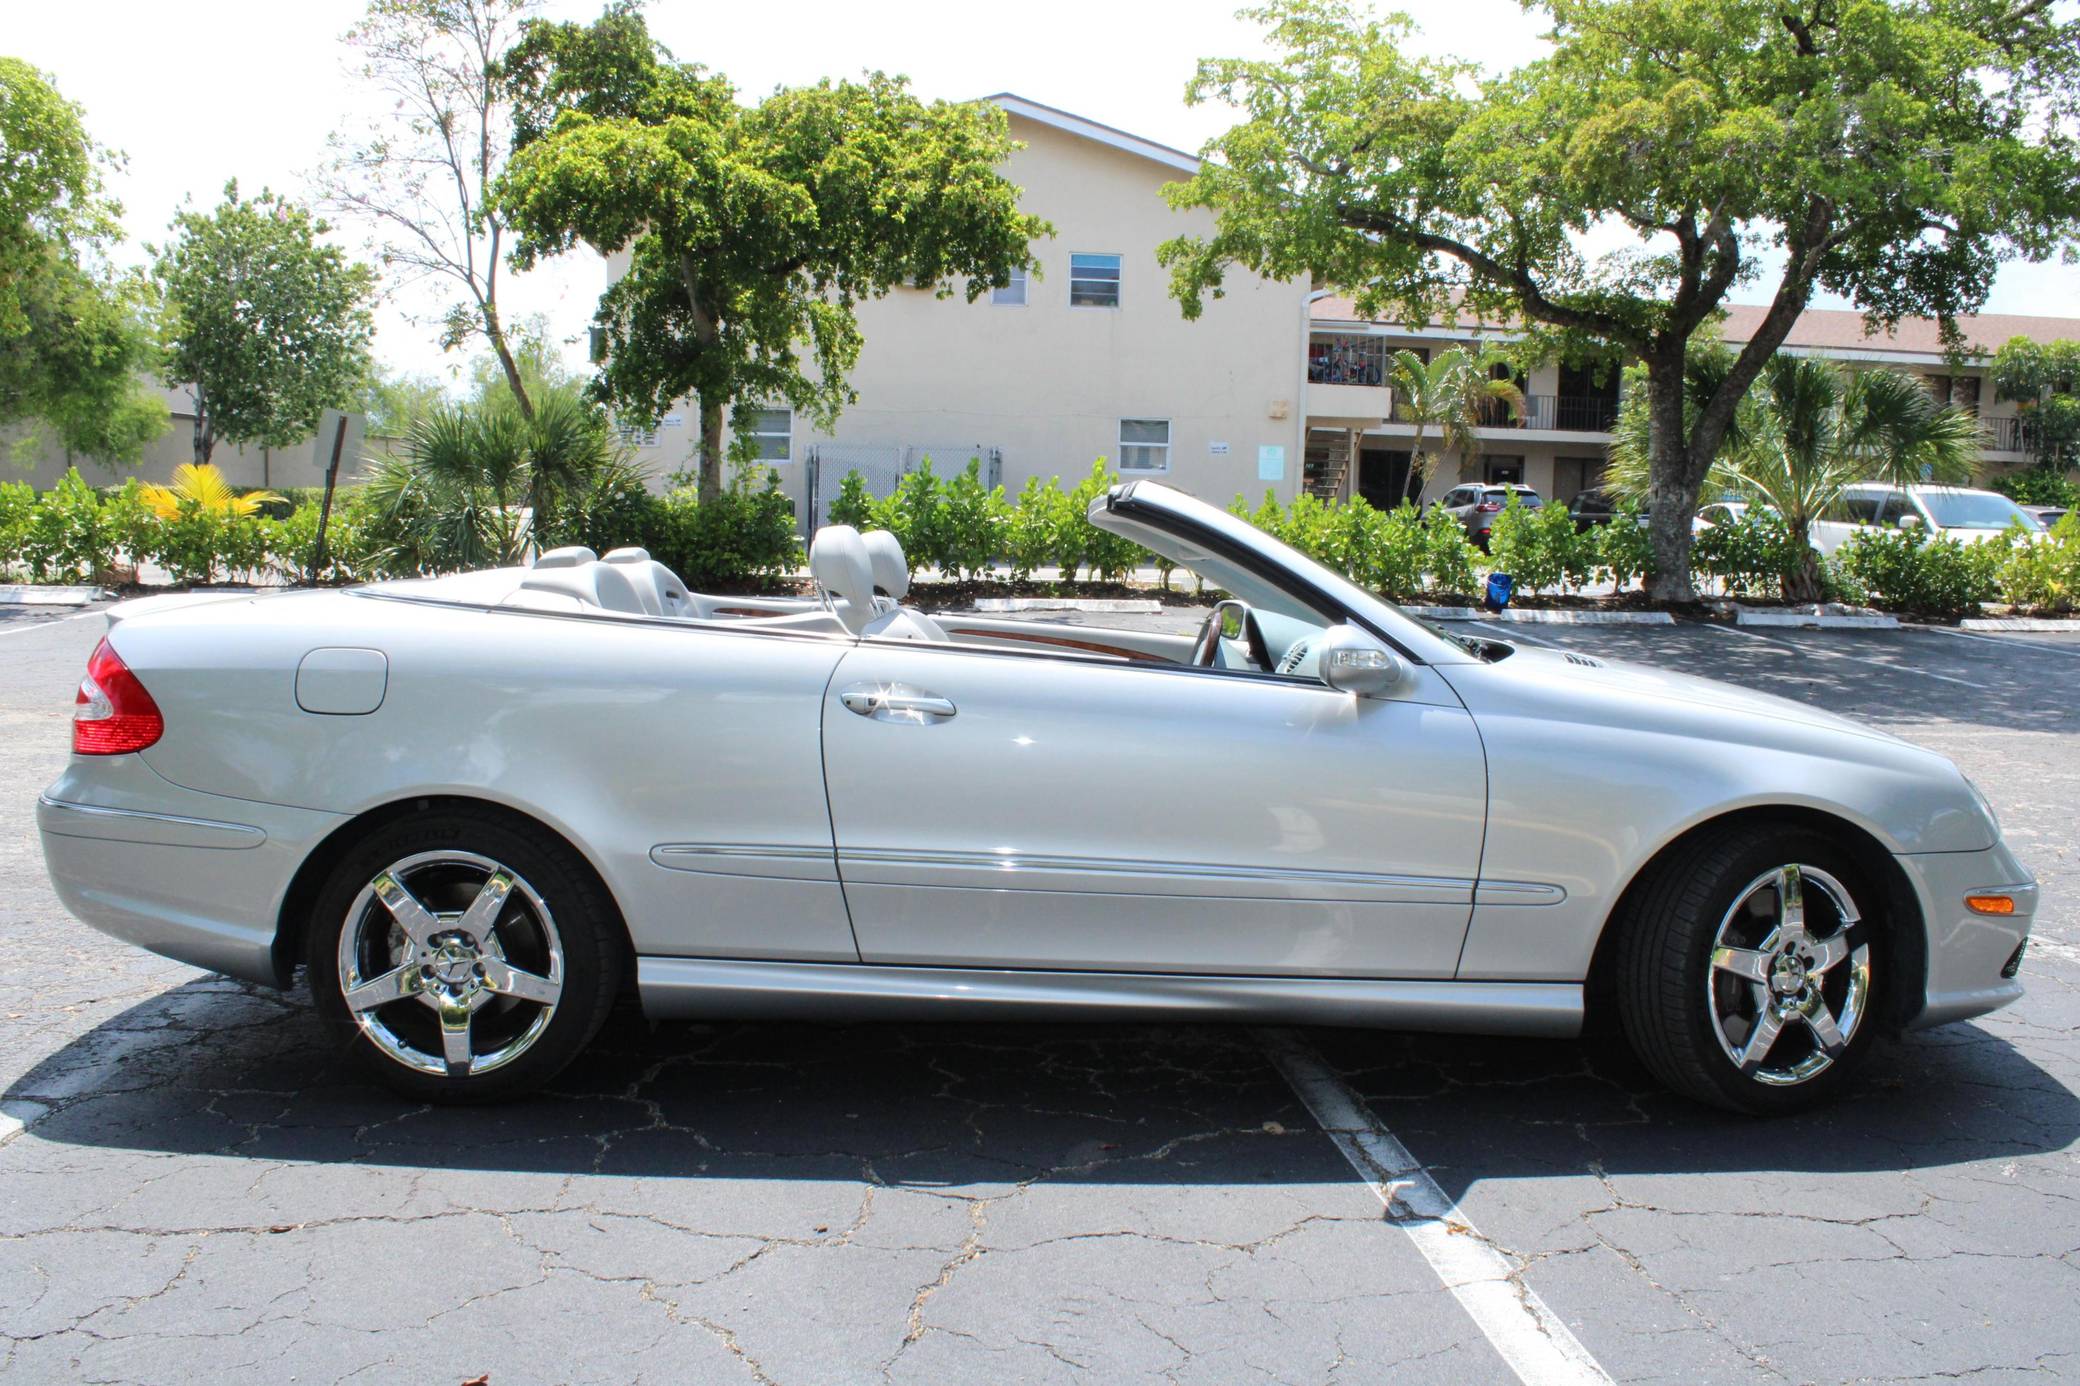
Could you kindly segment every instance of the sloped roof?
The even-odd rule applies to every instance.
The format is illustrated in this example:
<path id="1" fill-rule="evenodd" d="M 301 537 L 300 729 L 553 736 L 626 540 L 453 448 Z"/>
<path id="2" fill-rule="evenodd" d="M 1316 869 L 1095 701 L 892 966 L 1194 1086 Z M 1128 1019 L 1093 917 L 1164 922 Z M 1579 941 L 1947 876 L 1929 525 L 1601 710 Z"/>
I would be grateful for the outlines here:
<path id="1" fill-rule="evenodd" d="M 1197 174 L 1201 162 L 1196 156 L 1093 120 L 1008 92 L 1000 92 L 982 99 L 997 105 L 1009 113 L 1149 160 L 1187 174 Z"/>

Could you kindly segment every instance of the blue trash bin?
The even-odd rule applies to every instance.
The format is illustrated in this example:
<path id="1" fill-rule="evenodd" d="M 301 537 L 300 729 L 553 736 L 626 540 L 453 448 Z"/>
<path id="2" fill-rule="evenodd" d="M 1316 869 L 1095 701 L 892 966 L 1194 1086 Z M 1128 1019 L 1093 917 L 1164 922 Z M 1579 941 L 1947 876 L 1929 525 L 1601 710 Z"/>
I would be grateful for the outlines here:
<path id="1" fill-rule="evenodd" d="M 1487 577 L 1484 607 L 1491 611 L 1499 612 L 1506 608 L 1513 594 L 1514 578 L 1510 575 L 1500 572 L 1493 572 Z"/>

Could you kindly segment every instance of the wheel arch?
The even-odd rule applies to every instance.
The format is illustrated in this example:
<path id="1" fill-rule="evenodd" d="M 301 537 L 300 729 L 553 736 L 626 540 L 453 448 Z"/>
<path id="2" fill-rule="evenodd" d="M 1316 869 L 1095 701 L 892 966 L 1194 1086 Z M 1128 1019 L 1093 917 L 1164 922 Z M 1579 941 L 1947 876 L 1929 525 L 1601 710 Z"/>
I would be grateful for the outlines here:
<path id="1" fill-rule="evenodd" d="M 1906 874 L 1885 844 L 1867 829 L 1842 816 L 1804 805 L 1754 805 L 1722 813 L 1694 824 L 1666 842 L 1638 866 L 1615 899 L 1602 924 L 1586 981 L 1584 1001 L 1589 1022 L 1598 1023 L 1614 1019 L 1618 928 L 1613 927 L 1654 872 L 1705 837 L 1734 827 L 1776 825 L 1802 827 L 1822 835 L 1847 852 L 1882 894 L 1886 939 L 1895 951 L 1900 985 L 1888 988 L 1878 1017 L 1891 1032 L 1903 1029 L 1924 1004 L 1928 972 L 1929 940 L 1920 901 Z"/>
<path id="2" fill-rule="evenodd" d="M 312 911 L 328 876 L 354 844 L 373 831 L 399 819 L 430 811 L 465 809 L 505 818 L 547 834 L 566 847 L 612 906 L 627 962 L 634 957 L 624 909 L 608 881 L 585 849 L 552 824 L 507 804 L 467 795 L 423 794 L 401 798 L 367 809 L 334 829 L 310 851 L 291 879 L 278 914 L 271 959 L 278 982 L 285 987 L 292 982 L 303 953 Z M 624 971 L 624 977 L 633 977 L 632 965 Z"/>

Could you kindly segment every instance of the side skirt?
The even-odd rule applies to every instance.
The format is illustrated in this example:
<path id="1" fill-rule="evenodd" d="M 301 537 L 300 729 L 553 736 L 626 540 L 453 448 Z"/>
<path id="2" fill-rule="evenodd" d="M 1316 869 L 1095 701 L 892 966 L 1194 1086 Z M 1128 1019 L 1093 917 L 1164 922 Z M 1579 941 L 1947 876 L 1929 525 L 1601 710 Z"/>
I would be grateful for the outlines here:
<path id="1" fill-rule="evenodd" d="M 638 985 L 645 1013 L 654 1019 L 763 1019 L 862 1020 L 906 1018 L 957 1020 L 1226 1020 L 1563 1038 L 1580 1033 L 1584 990 L 1576 983 L 1213 976 L 1024 970 L 999 970 L 681 958 L 645 956 L 638 959 Z"/>

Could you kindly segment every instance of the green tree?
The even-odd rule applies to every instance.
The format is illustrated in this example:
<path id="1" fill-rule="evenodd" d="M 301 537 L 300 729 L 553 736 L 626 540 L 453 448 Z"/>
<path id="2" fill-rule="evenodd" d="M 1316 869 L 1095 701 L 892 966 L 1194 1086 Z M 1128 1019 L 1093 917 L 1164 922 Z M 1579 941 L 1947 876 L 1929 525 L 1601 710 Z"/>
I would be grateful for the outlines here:
<path id="1" fill-rule="evenodd" d="M 1783 595 L 1791 601 L 1819 601 L 1824 595 L 1823 575 L 1810 530 L 1854 483 L 1877 480 L 1901 484 L 1968 481 L 1983 441 L 1977 420 L 1958 408 L 1938 403 L 1919 379 L 1900 371 L 1877 369 L 1851 373 L 1817 358 L 1780 354 L 1770 358 L 1729 427 L 1708 484 L 1773 511 L 1784 528 Z M 1650 421 L 1637 396 L 1626 404 L 1615 433 L 1606 484 L 1619 494 L 1642 498 L 1652 491 Z M 1710 348 L 1694 352 L 1685 387 L 1691 412 L 1707 407 L 1733 366 L 1732 352 Z"/>
<path id="2" fill-rule="evenodd" d="M 2040 344 L 2018 335 L 2000 347 L 1992 362 L 1991 377 L 1999 399 L 2018 401 L 2018 413 L 2025 423 L 2022 441 L 2038 466 L 2060 474 L 2080 463 L 2080 341 L 2064 340 Z"/>
<path id="3" fill-rule="evenodd" d="M 164 302 L 166 351 L 162 374 L 168 385 L 190 384 L 195 397 L 194 460 L 208 462 L 217 439 L 282 448 L 309 436 L 323 410 L 351 403 L 368 374 L 373 274 L 318 238 L 327 228 L 304 209 L 264 191 L 257 199 L 241 200 L 234 181 L 213 213 L 184 209 L 172 222 L 173 239 L 157 253 L 153 273 Z"/>
<path id="4" fill-rule="evenodd" d="M 1352 287 L 1365 311 L 1420 323 L 1464 309 L 1525 322 L 1538 345 L 1574 362 L 1630 356 L 1644 363 L 1651 412 L 1653 595 L 1690 601 L 1690 516 L 1736 407 L 1817 289 L 1847 296 L 1879 323 L 1924 313 L 1946 324 L 1982 304 L 2000 258 L 2044 259 L 2072 246 L 2080 202 L 2080 23 L 2066 6 L 1998 0 L 1532 0 L 1551 21 L 1547 54 L 1514 70 L 1486 76 L 1469 62 L 1418 56 L 1406 17 L 1375 18 L 1339 0 L 1279 0 L 1253 13 L 1268 25 L 1274 59 L 1202 61 L 1188 94 L 1238 106 L 1242 122 L 1208 146 L 1209 161 L 1172 199 L 1217 213 L 1216 232 L 1166 244 L 1174 292 L 1192 315 L 1229 265 Z M 1737 283 L 1769 284 L 1770 305 L 1711 398 L 1687 417 L 1682 403 L 1686 347 Z"/>
<path id="5" fill-rule="evenodd" d="M 511 105 L 500 69 L 527 16 L 540 8 L 539 0 L 371 0 L 364 16 L 345 36 L 360 56 L 362 79 L 390 99 L 376 124 L 331 137 L 331 159 L 321 178 L 327 205 L 370 226 L 383 268 L 406 280 L 442 281 L 463 296 L 442 313 L 441 345 L 455 350 L 481 334 L 489 346 L 523 415 L 532 411 L 532 394 L 499 307 L 499 281 L 507 229 L 490 193 L 512 145 Z"/>
<path id="6" fill-rule="evenodd" d="M 0 58 L 0 424 L 29 419 L 52 425 L 66 450 L 109 462 L 132 462 L 167 423 L 167 407 L 139 378 L 153 354 L 146 287 L 137 276 L 110 273 L 103 260 L 105 246 L 115 237 L 119 209 L 103 192 L 103 174 L 115 159 L 89 139 L 81 112 L 33 67 L 14 58 Z M 41 433 L 33 429 L 21 444 L 34 447 Z"/>
<path id="7" fill-rule="evenodd" d="M 514 261 L 523 267 L 582 242 L 626 261 L 626 271 L 602 298 L 596 320 L 608 344 L 598 390 L 626 422 L 648 424 L 685 395 L 698 401 L 700 496 L 709 500 L 722 489 L 724 412 L 735 402 L 784 401 L 827 426 L 854 397 L 846 381 L 862 346 L 855 305 L 899 286 L 935 287 L 944 294 L 961 278 L 970 301 L 1033 265 L 1028 242 L 1050 228 L 1017 209 L 1018 190 L 996 172 L 1013 147 L 1002 111 L 984 104 L 924 103 L 900 79 L 882 76 L 776 92 L 755 106 L 740 105 L 726 78 L 670 60 L 631 6 L 617 5 L 592 26 L 531 22 L 508 64 L 517 98 L 516 148 L 498 190 L 498 203 L 519 235 Z"/>
<path id="8" fill-rule="evenodd" d="M 1492 423 L 1498 407 L 1519 418 L 1525 405 L 1523 393 L 1511 380 L 1494 378 L 1490 371 L 1501 359 L 1487 353 L 1477 358 L 1457 348 L 1440 352 L 1427 363 L 1416 351 L 1395 351 L 1387 382 L 1394 388 L 1394 417 L 1414 425 L 1409 487 L 1419 497 L 1432 464 L 1424 449 L 1425 431 L 1434 428 L 1439 432 L 1440 456 L 1459 453 L 1462 476 L 1469 479 L 1481 452 L 1478 428 Z"/>

